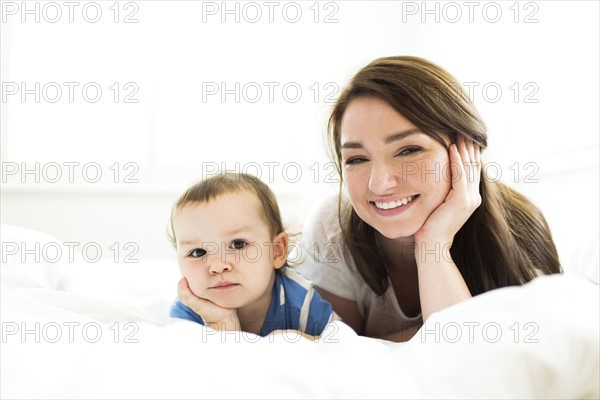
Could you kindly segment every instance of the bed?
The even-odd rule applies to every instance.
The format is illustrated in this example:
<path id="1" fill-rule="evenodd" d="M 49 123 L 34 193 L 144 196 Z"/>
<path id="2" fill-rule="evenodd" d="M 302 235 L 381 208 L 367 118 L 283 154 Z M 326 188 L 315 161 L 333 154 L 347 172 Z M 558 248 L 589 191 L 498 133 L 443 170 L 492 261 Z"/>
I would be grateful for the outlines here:
<path id="1" fill-rule="evenodd" d="M 168 318 L 168 309 L 174 298 L 179 272 L 174 260 L 140 260 L 137 264 L 105 258 L 93 263 L 75 253 L 58 260 L 15 252 L 15 247 L 49 249 L 59 240 L 41 232 L 2 224 L 1 307 L 2 336 L 0 398 L 144 398 L 153 399 L 216 398 L 599 398 L 599 291 L 597 281 L 598 259 L 586 258 L 587 268 L 569 269 L 589 272 L 540 277 L 521 287 L 505 288 L 486 293 L 432 315 L 412 340 L 403 344 L 358 336 L 342 322 L 332 322 L 318 340 L 308 340 L 292 332 L 281 332 L 262 338 L 248 333 L 215 331 L 192 322 Z M 597 241 L 587 247 L 597 255 Z"/>

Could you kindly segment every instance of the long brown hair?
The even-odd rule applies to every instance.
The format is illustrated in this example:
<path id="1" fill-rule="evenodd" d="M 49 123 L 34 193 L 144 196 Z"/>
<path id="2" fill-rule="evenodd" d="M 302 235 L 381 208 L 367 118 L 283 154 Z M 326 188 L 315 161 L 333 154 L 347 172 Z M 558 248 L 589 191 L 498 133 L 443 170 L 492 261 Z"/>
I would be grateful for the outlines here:
<path id="1" fill-rule="evenodd" d="M 354 260 L 360 275 L 377 295 L 383 294 L 389 287 L 388 275 L 382 255 L 376 243 L 375 230 L 351 210 L 347 221 L 341 221 L 342 173 L 341 144 L 341 121 L 348 106 L 354 99 L 364 96 L 373 96 L 385 101 L 422 131 L 447 147 L 442 137 L 446 134 L 454 144 L 459 135 L 477 143 L 483 149 L 487 147 L 487 134 L 485 126 L 460 84 L 448 73 L 437 65 L 418 57 L 398 56 L 377 59 L 359 71 L 341 93 L 331 113 L 328 126 L 329 145 L 340 176 L 340 220 L 349 254 Z M 539 210 L 521 194 L 500 182 L 488 179 L 486 169 L 482 168 L 480 187 L 482 202 L 454 237 L 450 255 L 460 271 L 471 293 L 475 295 L 500 287 L 524 284 L 538 275 L 536 269 L 546 274 L 562 272 L 558 256 L 548 224 Z"/>

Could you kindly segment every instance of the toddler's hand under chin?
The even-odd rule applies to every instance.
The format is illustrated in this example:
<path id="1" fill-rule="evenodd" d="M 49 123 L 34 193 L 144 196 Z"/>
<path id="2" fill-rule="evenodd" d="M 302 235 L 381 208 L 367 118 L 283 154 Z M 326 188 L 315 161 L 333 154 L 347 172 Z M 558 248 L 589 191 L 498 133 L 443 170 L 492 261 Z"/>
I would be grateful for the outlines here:
<path id="1" fill-rule="evenodd" d="M 177 293 L 180 300 L 183 304 L 190 308 L 203 319 L 206 325 L 218 330 L 240 330 L 240 325 L 236 309 L 230 309 L 221 307 L 209 300 L 196 296 L 190 289 L 186 278 L 184 276 L 178 283 Z"/>

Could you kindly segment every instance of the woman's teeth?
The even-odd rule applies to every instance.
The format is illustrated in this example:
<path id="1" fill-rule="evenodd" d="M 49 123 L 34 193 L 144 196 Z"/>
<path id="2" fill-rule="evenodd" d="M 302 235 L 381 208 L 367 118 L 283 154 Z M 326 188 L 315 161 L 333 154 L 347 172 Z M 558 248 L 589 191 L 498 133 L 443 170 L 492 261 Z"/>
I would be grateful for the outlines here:
<path id="1" fill-rule="evenodd" d="M 408 196 L 408 197 L 392 202 L 375 202 L 376 207 L 380 209 L 384 209 L 384 210 L 396 208 L 400 206 L 405 205 L 413 200 L 417 196 Z"/>

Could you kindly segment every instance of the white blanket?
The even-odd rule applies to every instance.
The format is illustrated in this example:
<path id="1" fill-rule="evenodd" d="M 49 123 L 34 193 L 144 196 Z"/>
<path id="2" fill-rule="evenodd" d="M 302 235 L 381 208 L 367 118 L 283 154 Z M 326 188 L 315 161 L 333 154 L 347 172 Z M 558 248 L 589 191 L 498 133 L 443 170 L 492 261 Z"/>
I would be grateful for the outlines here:
<path id="1" fill-rule="evenodd" d="M 141 306 L 115 304 L 69 292 L 40 288 L 2 288 L 2 325 L 1 398 L 275 398 L 338 397 L 377 398 L 491 398 L 595 398 L 599 397 L 598 286 L 577 278 L 556 276 L 539 278 L 524 287 L 502 289 L 482 295 L 435 314 L 409 343 L 399 344 L 356 336 L 344 323 L 332 323 L 316 343 L 289 332 L 262 338 L 246 333 L 216 332 L 191 322 L 164 318 L 168 309 L 167 301 Z"/>
<path id="2" fill-rule="evenodd" d="M 48 265 L 19 263 L 3 258 L 1 310 L 2 334 L 0 365 L 0 398 L 7 398 L 422 398 L 599 398 L 599 286 L 575 275 L 541 277 L 524 286 L 500 289 L 476 297 L 434 314 L 410 342 L 399 344 L 358 336 L 344 323 L 331 323 L 318 341 L 310 341 L 292 332 L 284 332 L 263 338 L 247 333 L 217 332 L 192 322 L 168 318 L 168 309 L 174 297 L 179 272 L 174 262 L 145 260 L 137 264 L 122 264 L 104 260 L 96 264 Z"/>

